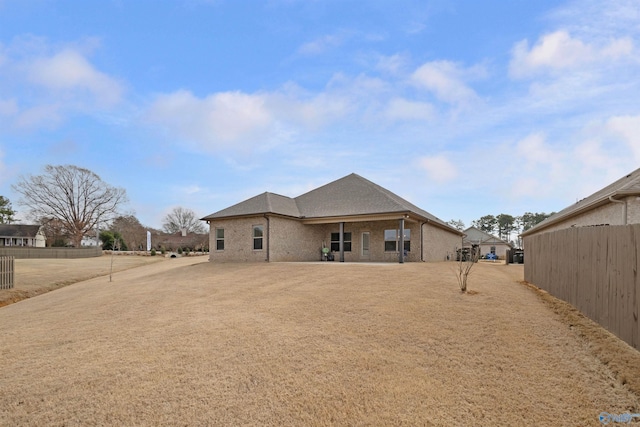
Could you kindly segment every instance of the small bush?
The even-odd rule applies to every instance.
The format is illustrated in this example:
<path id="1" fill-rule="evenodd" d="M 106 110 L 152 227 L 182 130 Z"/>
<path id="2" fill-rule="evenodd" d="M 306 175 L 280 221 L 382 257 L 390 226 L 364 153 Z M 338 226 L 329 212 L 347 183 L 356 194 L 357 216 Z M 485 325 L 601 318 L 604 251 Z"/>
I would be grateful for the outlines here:
<path id="1" fill-rule="evenodd" d="M 150 254 L 152 256 L 156 256 L 156 252 L 155 248 L 152 248 Z"/>

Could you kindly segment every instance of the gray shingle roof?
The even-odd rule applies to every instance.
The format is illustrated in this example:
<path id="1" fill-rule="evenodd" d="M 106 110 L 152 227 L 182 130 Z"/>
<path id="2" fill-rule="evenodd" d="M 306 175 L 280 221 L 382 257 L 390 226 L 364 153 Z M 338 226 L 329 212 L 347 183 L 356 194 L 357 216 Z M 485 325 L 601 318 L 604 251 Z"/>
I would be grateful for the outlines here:
<path id="1" fill-rule="evenodd" d="M 464 239 L 464 241 L 472 243 L 491 244 L 505 244 L 511 246 L 509 243 L 495 236 L 485 232 L 475 227 L 470 227 L 463 231 L 466 236 Z"/>
<path id="2" fill-rule="evenodd" d="M 569 218 L 573 216 L 610 202 L 607 200 L 611 197 L 640 194 L 640 168 L 627 175 L 600 190 L 551 216 L 528 230 L 522 233 L 523 236 L 535 233 L 540 230 Z"/>
<path id="3" fill-rule="evenodd" d="M 356 174 L 349 175 L 294 198 L 290 198 L 272 193 L 264 193 L 207 216 L 202 220 L 271 213 L 300 218 L 318 218 L 397 213 L 409 213 L 437 223 L 449 229 L 455 230 L 443 221 L 388 190 Z"/>
<path id="4" fill-rule="evenodd" d="M 39 225 L 10 224 L 0 224 L 0 237 L 33 238 L 36 236 L 41 226 Z"/>
<path id="5" fill-rule="evenodd" d="M 266 192 L 222 210 L 214 213 L 202 219 L 208 219 L 255 215 L 271 213 L 294 217 L 301 217 L 294 199 L 273 193 Z"/>

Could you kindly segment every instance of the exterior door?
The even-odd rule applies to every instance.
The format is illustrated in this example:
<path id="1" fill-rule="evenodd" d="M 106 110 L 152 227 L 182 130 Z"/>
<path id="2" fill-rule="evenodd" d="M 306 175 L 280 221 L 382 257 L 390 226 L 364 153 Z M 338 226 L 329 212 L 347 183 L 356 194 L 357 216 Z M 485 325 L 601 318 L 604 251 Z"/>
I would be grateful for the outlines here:
<path id="1" fill-rule="evenodd" d="M 361 258 L 364 259 L 369 259 L 370 255 L 370 232 L 363 232 L 361 238 Z"/>

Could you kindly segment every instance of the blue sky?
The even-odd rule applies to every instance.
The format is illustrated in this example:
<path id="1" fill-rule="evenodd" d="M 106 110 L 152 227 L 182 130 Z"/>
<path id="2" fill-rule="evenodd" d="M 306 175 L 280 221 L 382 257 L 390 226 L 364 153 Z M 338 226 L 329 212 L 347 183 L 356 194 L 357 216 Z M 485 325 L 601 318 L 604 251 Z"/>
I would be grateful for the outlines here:
<path id="1" fill-rule="evenodd" d="M 125 208 L 147 226 L 160 228 L 164 216 L 178 205 L 204 216 L 265 191 L 293 197 L 354 172 L 392 191 L 444 220 L 461 219 L 466 225 L 486 214 L 558 211 L 640 167 L 640 3 L 635 0 L 561 1 L 499 0 L 369 1 L 329 0 L 203 1 L 102 0 L 0 0 L 0 194 L 9 198 L 19 212 L 18 197 L 10 187 L 23 175 L 42 173 L 44 165 L 73 164 L 92 170 L 108 183 L 126 189 L 130 201 Z"/>

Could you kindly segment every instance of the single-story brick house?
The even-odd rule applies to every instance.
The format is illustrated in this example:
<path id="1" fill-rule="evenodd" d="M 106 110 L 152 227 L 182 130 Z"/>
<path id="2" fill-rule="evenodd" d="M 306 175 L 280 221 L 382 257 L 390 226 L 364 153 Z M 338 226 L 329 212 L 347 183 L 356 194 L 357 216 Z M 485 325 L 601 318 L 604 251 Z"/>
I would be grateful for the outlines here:
<path id="1" fill-rule="evenodd" d="M 451 258 L 461 245 L 463 233 L 386 189 L 356 174 L 352 174 L 294 198 L 267 192 L 202 218 L 210 225 L 210 261 L 312 261 L 331 260 L 353 262 L 368 262 L 441 261 Z"/>
<path id="2" fill-rule="evenodd" d="M 624 225 L 640 223 L 640 168 L 589 196 L 551 216 L 528 230 L 524 231 L 521 235 L 526 241 L 526 237 L 548 232 L 574 227 L 608 225 Z"/>
<path id="3" fill-rule="evenodd" d="M 45 247 L 46 238 L 40 225 L 8 224 L 0 224 L 0 246 L 9 247 Z"/>
<path id="4" fill-rule="evenodd" d="M 485 232 L 475 227 L 470 227 L 463 231 L 465 235 L 463 242 L 464 247 L 470 247 L 477 244 L 480 248 L 480 253 L 482 257 L 490 253 L 494 254 L 501 259 L 505 259 L 508 250 L 513 249 L 511 244 L 495 236 Z"/>

